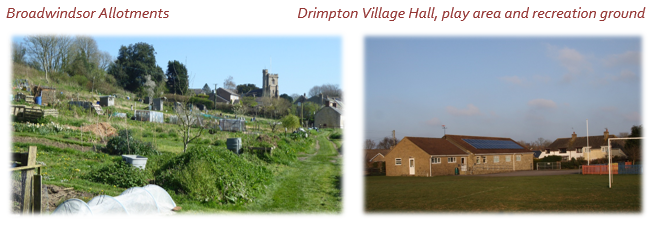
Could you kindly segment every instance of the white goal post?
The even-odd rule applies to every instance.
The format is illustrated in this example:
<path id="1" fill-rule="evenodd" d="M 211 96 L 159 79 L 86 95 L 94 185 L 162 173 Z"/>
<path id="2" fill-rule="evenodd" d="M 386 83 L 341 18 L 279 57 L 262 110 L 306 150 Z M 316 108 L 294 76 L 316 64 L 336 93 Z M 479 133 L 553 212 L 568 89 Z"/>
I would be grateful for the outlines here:
<path id="1" fill-rule="evenodd" d="M 612 166 L 611 144 L 611 141 L 614 140 L 618 140 L 637 139 L 644 139 L 644 137 L 634 137 L 630 138 L 608 138 L 608 168 L 609 184 L 609 188 L 611 188 L 611 185 L 613 181 Z"/>

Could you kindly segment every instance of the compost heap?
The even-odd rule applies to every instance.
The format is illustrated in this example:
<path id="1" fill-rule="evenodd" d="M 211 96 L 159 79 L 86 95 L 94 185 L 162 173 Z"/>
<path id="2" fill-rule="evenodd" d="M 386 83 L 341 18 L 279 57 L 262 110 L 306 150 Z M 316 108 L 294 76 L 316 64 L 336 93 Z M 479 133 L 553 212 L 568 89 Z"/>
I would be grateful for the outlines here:
<path id="1" fill-rule="evenodd" d="M 118 214 L 133 215 L 156 214 L 173 214 L 172 209 L 176 207 L 175 203 L 167 192 L 162 188 L 156 185 L 148 185 L 143 187 L 133 187 L 126 190 L 118 196 L 114 197 L 106 195 L 97 196 L 86 203 L 79 199 L 71 199 L 67 200 L 61 204 L 53 211 L 52 215 L 109 215 Z"/>

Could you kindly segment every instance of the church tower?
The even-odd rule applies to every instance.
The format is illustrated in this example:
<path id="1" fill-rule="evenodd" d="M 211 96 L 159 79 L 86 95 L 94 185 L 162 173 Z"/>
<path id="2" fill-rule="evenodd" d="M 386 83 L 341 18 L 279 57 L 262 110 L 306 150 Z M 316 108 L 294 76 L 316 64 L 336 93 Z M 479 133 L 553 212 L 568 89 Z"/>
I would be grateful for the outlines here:
<path id="1" fill-rule="evenodd" d="M 262 74 L 263 72 L 263 86 L 262 84 L 263 92 L 263 96 L 266 97 L 274 97 L 278 98 L 279 96 L 278 83 L 278 74 L 274 74 L 268 73 L 268 69 L 263 69 Z"/>

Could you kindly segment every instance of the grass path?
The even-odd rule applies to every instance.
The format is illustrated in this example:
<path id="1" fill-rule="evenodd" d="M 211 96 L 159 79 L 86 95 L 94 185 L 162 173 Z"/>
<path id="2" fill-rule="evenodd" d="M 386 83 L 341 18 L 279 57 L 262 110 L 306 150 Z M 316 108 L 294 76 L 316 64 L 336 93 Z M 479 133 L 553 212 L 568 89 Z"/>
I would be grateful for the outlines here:
<path id="1" fill-rule="evenodd" d="M 341 161 L 331 162 L 334 156 L 337 156 L 337 152 L 332 143 L 325 137 L 329 134 L 322 133 L 318 138 L 316 148 L 317 154 L 309 155 L 306 160 L 296 162 L 292 167 L 287 167 L 275 180 L 276 185 L 272 187 L 272 191 L 250 207 L 250 211 L 271 212 L 339 212 L 341 209 L 340 179 L 341 173 L 340 169 L 341 165 Z"/>

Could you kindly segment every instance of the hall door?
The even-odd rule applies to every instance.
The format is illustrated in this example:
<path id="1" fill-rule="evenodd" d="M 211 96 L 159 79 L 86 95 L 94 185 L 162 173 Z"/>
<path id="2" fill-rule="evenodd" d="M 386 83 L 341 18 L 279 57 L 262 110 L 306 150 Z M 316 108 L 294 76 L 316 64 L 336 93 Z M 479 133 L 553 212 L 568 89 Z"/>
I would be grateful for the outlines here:
<path id="1" fill-rule="evenodd" d="M 466 159 L 465 157 L 461 157 L 461 171 L 467 171 Z"/>
<path id="2" fill-rule="evenodd" d="M 414 175 L 415 173 L 415 167 L 414 158 L 410 158 L 409 161 L 409 175 Z"/>

